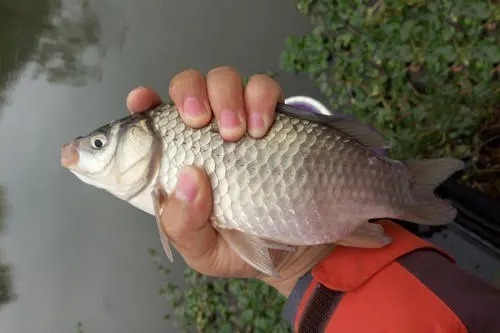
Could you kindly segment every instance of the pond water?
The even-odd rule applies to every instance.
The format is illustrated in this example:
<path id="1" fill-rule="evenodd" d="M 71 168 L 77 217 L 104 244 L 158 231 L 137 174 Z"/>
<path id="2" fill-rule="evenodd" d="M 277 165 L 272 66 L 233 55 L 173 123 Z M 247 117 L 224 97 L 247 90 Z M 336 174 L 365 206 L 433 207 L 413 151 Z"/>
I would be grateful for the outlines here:
<path id="1" fill-rule="evenodd" d="M 162 0 L 96 0 L 85 3 L 79 0 L 21 0 L 0 5 L 1 46 L 0 52 L 0 185 L 4 192 L 5 215 L 0 246 L 1 261 L 11 267 L 14 299 L 0 309 L 0 332 L 76 332 L 77 322 L 83 322 L 84 332 L 176 332 L 171 323 L 161 318 L 170 309 L 157 291 L 165 281 L 151 262 L 148 248 L 160 249 L 156 227 L 151 217 L 104 192 L 83 184 L 59 165 L 60 145 L 78 135 L 86 133 L 103 123 L 126 114 L 125 97 L 130 90 L 139 85 L 151 86 L 166 95 L 171 77 L 181 70 L 194 68 L 205 71 L 220 65 L 233 65 L 245 75 L 268 71 L 278 72 L 286 95 L 302 94 L 322 98 L 307 78 L 290 75 L 279 70 L 279 58 L 286 36 L 307 32 L 309 21 L 295 10 L 294 1 L 242 0 Z M 490 268 L 493 259 L 479 252 L 464 261 L 464 265 L 472 269 L 479 263 Z M 181 284 L 184 265 L 180 257 L 176 255 L 172 269 L 171 280 Z M 467 251 L 455 240 L 452 247 L 458 252 Z M 488 279 L 492 273 L 488 270 L 483 276 Z"/>
<path id="2" fill-rule="evenodd" d="M 82 184 L 59 165 L 60 145 L 76 135 L 86 133 L 102 123 L 126 114 L 125 97 L 130 90 L 139 85 L 151 86 L 166 95 L 171 77 L 181 70 L 195 68 L 204 71 L 219 65 L 233 65 L 244 74 L 279 70 L 279 57 L 286 35 L 303 33 L 309 28 L 307 19 L 297 13 L 292 1 L 240 0 L 200 1 L 116 0 L 92 1 L 84 8 L 81 1 L 24 0 L 0 6 L 1 21 L 9 30 L 2 32 L 2 103 L 0 123 L 0 180 L 7 208 L 1 245 L 2 261 L 12 267 L 14 301 L 2 307 L 0 313 L 0 332 L 76 332 L 76 324 L 81 320 L 85 332 L 175 332 L 169 322 L 161 319 L 169 308 L 157 291 L 165 281 L 151 262 L 147 249 L 160 247 L 155 224 L 151 217 L 103 192 Z M 308 80 L 281 73 L 280 81 L 288 94 L 318 94 Z M 182 283 L 183 260 L 176 255 L 171 279 Z M 42 75 L 37 78 L 32 77 L 41 67 L 33 63 L 41 63 Z M 62 52 L 66 61 L 62 66 L 58 58 Z"/>

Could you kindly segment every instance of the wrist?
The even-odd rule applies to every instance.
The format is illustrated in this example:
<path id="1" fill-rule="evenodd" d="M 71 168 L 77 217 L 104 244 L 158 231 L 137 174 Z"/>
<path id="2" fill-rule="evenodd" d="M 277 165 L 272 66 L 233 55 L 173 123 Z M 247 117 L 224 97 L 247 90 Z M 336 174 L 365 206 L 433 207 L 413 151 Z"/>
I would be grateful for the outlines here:
<path id="1" fill-rule="evenodd" d="M 259 279 L 271 286 L 287 298 L 291 294 L 300 278 L 307 274 L 309 272 L 322 260 L 331 253 L 334 247 L 332 244 L 321 244 L 323 245 L 297 247 L 295 252 L 290 253 L 290 252 L 281 251 L 272 253 L 272 257 L 274 262 L 278 263 L 277 270 L 280 276 L 278 277 L 261 276 Z"/>
<path id="2" fill-rule="evenodd" d="M 300 277 L 298 276 L 292 276 L 284 279 L 274 278 L 261 278 L 260 280 L 264 282 L 275 289 L 282 295 L 288 298 L 291 293 L 295 287 Z"/>

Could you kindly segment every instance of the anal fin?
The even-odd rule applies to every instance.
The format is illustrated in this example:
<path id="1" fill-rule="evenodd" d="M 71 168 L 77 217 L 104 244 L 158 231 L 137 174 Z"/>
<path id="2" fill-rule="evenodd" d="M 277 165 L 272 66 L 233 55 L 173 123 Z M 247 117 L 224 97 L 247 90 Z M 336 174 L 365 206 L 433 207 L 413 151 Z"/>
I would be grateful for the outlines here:
<path id="1" fill-rule="evenodd" d="M 275 267 L 269 252 L 269 249 L 276 249 L 288 251 L 293 251 L 294 247 L 284 245 L 268 241 L 252 235 L 245 234 L 237 230 L 225 229 L 218 228 L 217 230 L 223 238 L 236 253 L 248 264 L 264 274 L 274 277 L 280 277 Z"/>
<path id="2" fill-rule="evenodd" d="M 382 226 L 377 224 L 371 223 L 366 222 L 356 229 L 353 233 L 341 240 L 336 242 L 337 245 L 352 247 L 365 248 L 380 248 L 389 244 L 392 242 L 392 238 L 390 236 L 386 235 Z"/>
<path id="3" fill-rule="evenodd" d="M 163 230 L 161 223 L 161 215 L 163 207 L 167 198 L 167 194 L 161 186 L 162 185 L 157 185 L 152 193 L 152 197 L 153 201 L 155 216 L 161 243 L 165 253 L 170 262 L 173 262 L 173 254 L 172 250 L 170 246 L 168 237 Z"/>

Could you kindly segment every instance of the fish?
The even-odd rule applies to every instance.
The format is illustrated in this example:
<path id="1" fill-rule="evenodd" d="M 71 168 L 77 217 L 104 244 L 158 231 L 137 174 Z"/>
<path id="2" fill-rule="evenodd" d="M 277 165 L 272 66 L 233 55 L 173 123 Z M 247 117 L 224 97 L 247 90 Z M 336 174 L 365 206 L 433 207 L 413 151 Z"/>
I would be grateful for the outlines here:
<path id="1" fill-rule="evenodd" d="M 175 105 L 171 102 L 165 102 L 145 112 L 132 114 L 109 122 L 86 135 L 77 137 L 61 147 L 61 164 L 82 182 L 105 191 L 154 217 L 160 232 L 161 243 L 169 260 L 174 261 L 168 237 L 161 231 L 160 218 L 169 194 L 174 192 L 178 172 L 184 165 L 193 165 L 204 169 L 208 175 L 212 190 L 213 206 L 209 222 L 244 261 L 265 275 L 278 276 L 269 250 L 295 251 L 296 247 L 329 244 L 362 248 L 380 248 L 388 245 L 393 241 L 381 225 L 371 222 L 375 219 L 397 219 L 423 225 L 446 225 L 455 219 L 458 210 L 447 201 L 434 195 L 434 190 L 439 184 L 464 167 L 463 161 L 452 157 L 426 159 L 396 160 L 376 151 L 380 148 L 390 149 L 391 145 L 380 133 L 369 128 L 358 120 L 308 112 L 283 103 L 278 103 L 273 123 L 266 136 L 257 140 L 247 134 L 239 141 L 226 141 L 221 137 L 215 118 L 205 127 L 194 129 L 184 123 Z"/>

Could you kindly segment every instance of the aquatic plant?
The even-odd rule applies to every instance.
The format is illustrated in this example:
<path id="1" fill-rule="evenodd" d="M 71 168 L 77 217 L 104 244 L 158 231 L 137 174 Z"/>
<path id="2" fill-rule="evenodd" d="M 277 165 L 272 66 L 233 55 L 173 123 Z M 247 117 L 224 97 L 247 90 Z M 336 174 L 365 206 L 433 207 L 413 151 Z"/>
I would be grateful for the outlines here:
<path id="1" fill-rule="evenodd" d="M 472 166 L 464 177 L 473 186 L 492 196 L 500 197 L 500 184 L 496 181 L 496 187 L 488 186 L 500 174 L 500 124 L 493 114 L 500 112 L 500 47 L 500 2 L 496 0 L 438 0 L 434 1 L 416 0 L 335 1 L 313 0 L 297 1 L 298 10 L 311 18 L 312 28 L 308 35 L 292 36 L 287 39 L 281 62 L 286 71 L 308 75 L 324 95 L 330 108 L 353 115 L 381 131 L 394 144 L 389 154 L 397 159 L 451 156 L 472 160 Z"/>

